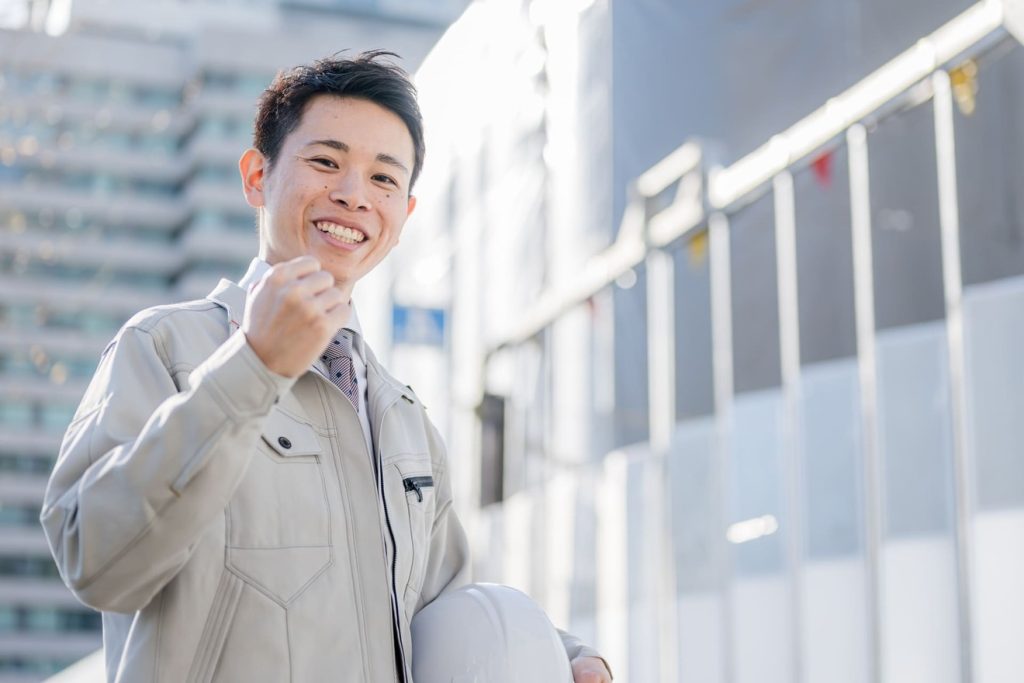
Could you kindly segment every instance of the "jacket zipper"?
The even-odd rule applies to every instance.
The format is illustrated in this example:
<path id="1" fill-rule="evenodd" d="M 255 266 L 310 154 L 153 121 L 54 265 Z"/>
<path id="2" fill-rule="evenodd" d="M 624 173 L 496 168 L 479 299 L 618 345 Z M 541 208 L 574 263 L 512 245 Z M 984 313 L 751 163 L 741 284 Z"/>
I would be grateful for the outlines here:
<path id="1" fill-rule="evenodd" d="M 397 546 L 390 518 L 384 486 L 383 473 L 379 455 L 380 449 L 380 444 L 375 444 L 374 463 L 376 471 L 378 492 L 383 506 L 386 527 L 391 544 L 392 552 L 391 569 L 390 567 L 391 581 L 392 621 L 395 643 L 400 661 L 396 662 L 399 681 L 403 683 L 407 680 L 405 665 L 406 659 L 402 637 L 396 578 L 397 568 Z M 385 417 L 397 399 L 384 410 L 378 421 L 378 435 L 384 434 L 382 428 Z"/>
<path id="2" fill-rule="evenodd" d="M 423 501 L 423 494 L 422 489 L 428 487 L 432 487 L 434 484 L 432 476 L 416 476 L 412 477 L 408 477 L 403 480 L 404 488 L 405 492 L 416 491 L 418 503 Z"/>

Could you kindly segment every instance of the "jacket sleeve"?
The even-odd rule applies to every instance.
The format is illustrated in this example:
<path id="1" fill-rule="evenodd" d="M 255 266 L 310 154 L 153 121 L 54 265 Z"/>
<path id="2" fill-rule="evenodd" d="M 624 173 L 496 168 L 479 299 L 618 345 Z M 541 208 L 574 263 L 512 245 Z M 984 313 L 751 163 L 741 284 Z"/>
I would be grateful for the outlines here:
<path id="1" fill-rule="evenodd" d="M 103 611 L 130 612 L 142 609 L 181 569 L 204 530 L 222 513 L 247 466 L 264 419 L 279 396 L 289 390 L 294 380 L 275 375 L 259 360 L 239 330 L 190 374 L 186 387 L 178 388 L 163 354 L 160 340 L 151 328 L 128 325 L 119 333 L 103 357 L 64 439 L 44 497 L 41 519 L 50 549 L 64 581 L 84 604 Z"/>
<path id="2" fill-rule="evenodd" d="M 442 439 L 433 425 L 427 420 L 432 452 L 441 454 L 441 467 L 435 469 L 436 479 L 437 510 L 432 533 L 432 543 L 420 599 L 417 609 L 421 608 L 443 593 L 469 583 L 471 575 L 470 557 L 466 535 L 452 504 L 452 494 L 450 480 L 447 474 L 447 459 Z M 570 661 L 581 656 L 590 656 L 602 659 L 610 672 L 610 668 L 599 652 L 583 643 L 580 639 L 565 631 L 557 629 Z"/>
<path id="3" fill-rule="evenodd" d="M 598 651 L 591 647 L 586 645 L 577 637 L 561 629 L 557 629 L 569 659 L 571 661 L 579 657 L 595 657 L 601 659 L 610 674 L 612 673 L 610 665 Z"/>
<path id="4" fill-rule="evenodd" d="M 436 509 L 431 532 L 431 542 L 417 611 L 443 593 L 469 583 L 471 572 L 470 556 L 467 537 L 453 506 L 453 498 L 444 444 L 435 427 L 424 414 L 431 453 L 440 455 L 434 462 Z"/>

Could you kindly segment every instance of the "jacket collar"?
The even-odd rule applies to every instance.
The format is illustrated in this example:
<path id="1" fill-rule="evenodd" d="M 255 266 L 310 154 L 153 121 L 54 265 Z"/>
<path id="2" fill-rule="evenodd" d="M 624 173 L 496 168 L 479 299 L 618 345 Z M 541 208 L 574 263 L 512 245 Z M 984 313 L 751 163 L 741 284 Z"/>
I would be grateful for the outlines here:
<path id="1" fill-rule="evenodd" d="M 364 343 L 362 348 L 367 369 L 367 394 L 370 405 L 370 415 L 381 416 L 386 408 L 400 397 L 411 403 L 417 402 L 415 395 L 408 386 L 402 384 L 384 369 L 368 345 Z M 225 309 L 229 322 L 229 333 L 233 333 L 240 328 L 243 322 L 248 290 L 227 279 L 221 279 L 215 288 L 207 295 L 207 299 L 216 303 Z M 316 372 L 312 366 L 306 372 Z"/>
<path id="2" fill-rule="evenodd" d="M 225 309 L 230 327 L 229 333 L 233 333 L 242 326 L 246 300 L 246 292 L 237 284 L 229 280 L 222 278 L 212 291 L 205 297 L 209 300 L 215 302 Z"/>

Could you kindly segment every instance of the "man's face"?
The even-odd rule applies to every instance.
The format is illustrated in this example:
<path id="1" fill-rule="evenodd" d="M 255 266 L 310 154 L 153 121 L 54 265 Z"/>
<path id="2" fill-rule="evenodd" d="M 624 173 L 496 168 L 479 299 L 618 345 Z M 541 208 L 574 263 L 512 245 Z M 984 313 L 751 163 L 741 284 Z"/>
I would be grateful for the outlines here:
<path id="1" fill-rule="evenodd" d="M 366 100 L 319 94 L 308 102 L 298 126 L 287 136 L 272 167 L 268 169 L 266 159 L 256 150 L 248 150 L 240 162 L 247 202 L 262 209 L 260 256 L 271 265 L 307 254 L 316 257 L 323 268 L 333 274 L 338 286 L 352 285 L 375 267 L 398 242 L 405 221 L 415 206 L 415 199 L 409 195 L 409 183 L 414 161 L 414 147 L 410 133 L 401 118 L 389 110 Z"/>

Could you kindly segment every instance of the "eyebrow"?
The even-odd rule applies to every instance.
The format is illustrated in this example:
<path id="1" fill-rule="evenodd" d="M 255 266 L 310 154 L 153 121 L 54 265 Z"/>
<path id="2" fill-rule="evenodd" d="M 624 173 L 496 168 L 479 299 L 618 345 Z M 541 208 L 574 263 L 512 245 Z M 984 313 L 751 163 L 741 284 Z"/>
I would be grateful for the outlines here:
<path id="1" fill-rule="evenodd" d="M 344 152 L 349 152 L 350 148 L 346 143 L 332 139 L 315 140 L 307 144 L 306 147 L 321 145 Z M 375 156 L 377 161 L 396 167 L 402 170 L 408 175 L 409 169 L 402 163 L 392 155 L 385 153 L 379 153 Z"/>

